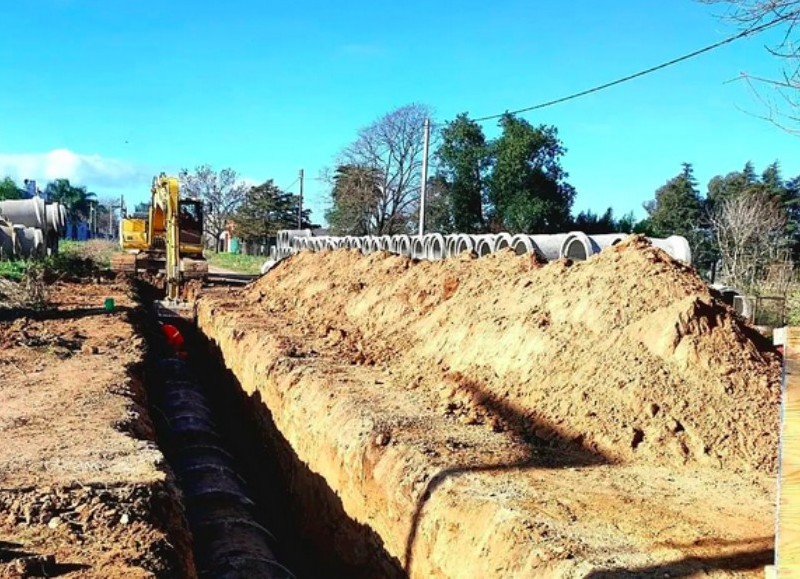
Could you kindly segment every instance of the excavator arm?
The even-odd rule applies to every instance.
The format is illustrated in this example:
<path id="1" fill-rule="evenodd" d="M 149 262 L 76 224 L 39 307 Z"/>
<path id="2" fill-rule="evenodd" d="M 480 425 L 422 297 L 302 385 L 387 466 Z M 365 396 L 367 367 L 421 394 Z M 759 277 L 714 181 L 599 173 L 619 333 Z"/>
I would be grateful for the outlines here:
<path id="1" fill-rule="evenodd" d="M 180 278 L 180 231 L 178 210 L 179 206 L 179 183 L 176 177 L 168 177 L 163 173 L 159 176 L 154 178 L 151 191 L 152 195 L 149 224 L 149 239 L 154 239 L 156 227 L 159 221 L 163 219 L 165 252 L 166 262 L 165 268 L 166 278 L 166 300 L 175 301 L 179 298 Z"/>

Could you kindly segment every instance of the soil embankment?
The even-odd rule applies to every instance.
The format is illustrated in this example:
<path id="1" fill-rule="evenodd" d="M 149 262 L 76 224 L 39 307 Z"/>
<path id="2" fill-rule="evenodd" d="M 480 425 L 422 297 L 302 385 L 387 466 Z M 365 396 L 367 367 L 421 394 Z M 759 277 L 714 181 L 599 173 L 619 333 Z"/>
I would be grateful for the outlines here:
<path id="1" fill-rule="evenodd" d="M 778 429 L 779 365 L 774 353 L 716 299 L 692 271 L 635 238 L 584 263 L 537 264 L 528 258 L 500 254 L 478 260 L 467 257 L 429 264 L 379 253 L 368 257 L 346 251 L 296 255 L 247 289 L 210 292 L 198 302 L 199 326 L 217 345 L 246 395 L 292 449 L 294 459 L 329 489 L 299 497 L 314 514 L 305 531 L 367 577 L 376 552 L 386 561 L 384 572 L 423 577 L 638 576 L 674 574 L 755 575 L 770 560 Z M 343 516 L 351 521 L 352 537 L 330 542 L 330 530 Z M 313 485 L 292 481 L 300 493 Z"/>

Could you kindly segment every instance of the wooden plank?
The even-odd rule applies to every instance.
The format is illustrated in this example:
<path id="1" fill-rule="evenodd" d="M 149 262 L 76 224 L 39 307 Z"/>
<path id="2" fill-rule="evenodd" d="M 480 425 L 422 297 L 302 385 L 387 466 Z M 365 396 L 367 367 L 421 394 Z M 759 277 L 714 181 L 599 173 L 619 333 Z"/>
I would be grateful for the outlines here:
<path id="1" fill-rule="evenodd" d="M 786 364 L 783 401 L 778 511 L 776 572 L 780 579 L 800 578 L 800 328 L 789 328 L 785 348 Z"/>

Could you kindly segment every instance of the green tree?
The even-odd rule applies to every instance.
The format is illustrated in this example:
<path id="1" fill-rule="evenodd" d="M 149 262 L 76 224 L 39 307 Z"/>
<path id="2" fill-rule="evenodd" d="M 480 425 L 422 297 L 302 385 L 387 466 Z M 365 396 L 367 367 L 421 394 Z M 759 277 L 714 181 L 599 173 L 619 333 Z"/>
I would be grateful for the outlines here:
<path id="1" fill-rule="evenodd" d="M 380 234 L 380 224 L 376 222 L 378 207 L 384 199 L 381 187 L 383 177 L 379 170 L 367 166 L 351 165 L 342 165 L 337 168 L 333 178 L 333 187 L 331 193 L 331 207 L 325 215 L 332 232 L 338 235 L 365 235 Z"/>
<path id="2" fill-rule="evenodd" d="M 236 235 L 246 241 L 259 241 L 269 236 L 276 235 L 279 230 L 286 229 L 296 229 L 298 224 L 299 197 L 281 190 L 271 179 L 248 190 L 232 219 L 236 228 Z M 303 228 L 311 227 L 309 222 L 310 210 L 306 209 L 303 213 Z"/>
<path id="3" fill-rule="evenodd" d="M 701 225 L 704 204 L 699 192 L 692 165 L 684 162 L 682 172 L 656 191 L 654 200 L 646 202 L 644 206 L 648 214 L 651 229 L 656 236 L 665 237 L 672 235 L 681 235 L 692 241 Z"/>
<path id="4" fill-rule="evenodd" d="M 55 179 L 47 184 L 44 192 L 45 196 L 48 200 L 60 202 L 67 208 L 68 217 L 72 223 L 88 220 L 90 209 L 91 204 L 96 201 L 96 193 L 88 192 L 85 186 L 75 186 L 70 183 L 68 179 Z"/>
<path id="5" fill-rule="evenodd" d="M 0 180 L 0 200 L 18 199 L 22 196 L 19 188 L 11 177 L 7 176 Z"/>
<path id="6" fill-rule="evenodd" d="M 436 155 L 439 165 L 439 174 L 446 185 L 446 196 L 452 227 L 455 231 L 466 233 L 475 233 L 483 231 L 485 227 L 483 212 L 484 185 L 485 173 L 491 163 L 490 152 L 482 128 L 475 122 L 469 119 L 466 113 L 462 113 L 445 125 L 441 132 L 441 143 Z"/>
<path id="7" fill-rule="evenodd" d="M 572 224 L 571 228 L 589 234 L 601 234 L 618 232 L 618 223 L 615 221 L 612 208 L 610 206 L 601 216 L 589 210 L 579 213 L 575 218 Z"/>
<path id="8" fill-rule="evenodd" d="M 491 144 L 494 162 L 488 182 L 488 199 L 494 227 L 501 227 L 512 232 L 546 233 L 561 230 L 570 223 L 570 210 L 575 194 L 574 188 L 566 182 L 567 174 L 561 166 L 560 162 L 565 150 L 559 138 L 555 127 L 543 125 L 536 127 L 522 119 L 506 114 L 499 121 L 503 134 Z"/>

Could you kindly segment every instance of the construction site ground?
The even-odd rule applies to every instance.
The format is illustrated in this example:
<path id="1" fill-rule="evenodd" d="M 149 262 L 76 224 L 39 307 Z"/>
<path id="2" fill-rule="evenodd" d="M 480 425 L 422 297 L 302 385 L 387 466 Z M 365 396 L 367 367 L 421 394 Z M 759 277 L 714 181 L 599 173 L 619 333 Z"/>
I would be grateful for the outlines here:
<path id="1" fill-rule="evenodd" d="M 177 489 L 156 445 L 141 380 L 144 345 L 135 327 L 140 314 L 133 299 L 131 283 L 100 277 L 79 282 L 45 280 L 48 302 L 35 309 L 23 306 L 0 308 L 0 577 L 55 576 L 84 577 L 118 577 L 189 576 L 193 574 L 188 535 Z M 111 314 L 104 309 L 105 298 L 114 298 L 116 308 Z"/>
<path id="2" fill-rule="evenodd" d="M 636 237 L 583 263 L 559 261 L 543 265 L 535 258 L 502 253 L 479 259 L 466 255 L 437 263 L 378 253 L 368 256 L 345 250 L 293 256 L 245 288 L 192 286 L 199 331 L 188 358 L 226 401 L 223 414 L 247 463 L 242 470 L 296 576 L 387 577 L 760 577 L 773 558 L 781 363 L 775 350 L 712 293 L 695 272 Z M 192 549 L 178 488 L 158 446 L 143 382 L 145 319 L 129 281 L 98 274 L 79 280 L 45 279 L 46 299 L 38 308 L 0 305 L 0 577 L 194 577 Z M 0 284 L 1 302 L 32 288 Z M 105 298 L 114 298 L 115 311 L 104 311 Z"/>

